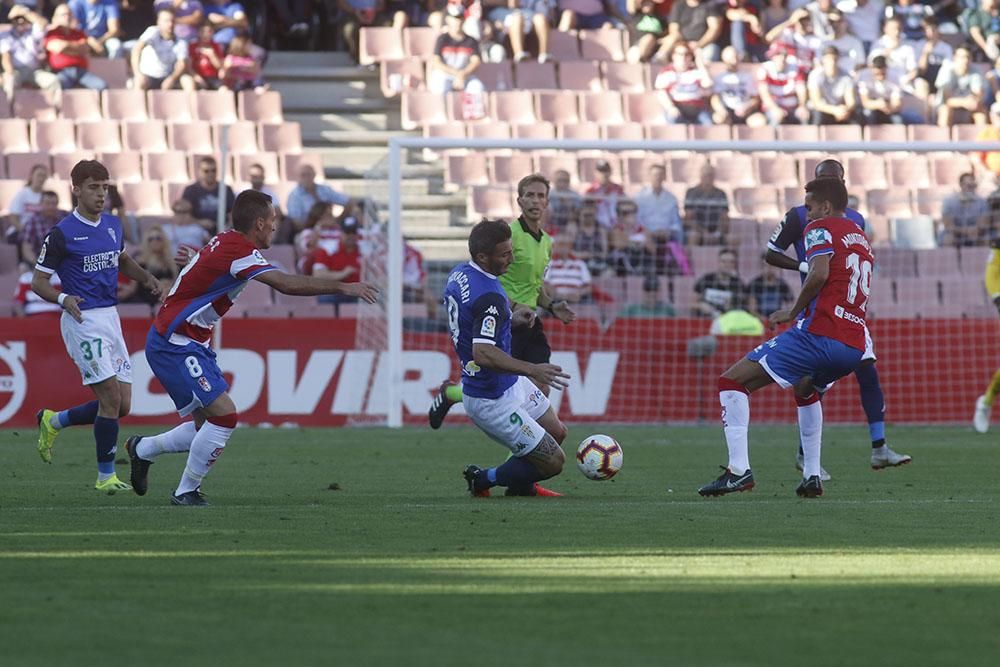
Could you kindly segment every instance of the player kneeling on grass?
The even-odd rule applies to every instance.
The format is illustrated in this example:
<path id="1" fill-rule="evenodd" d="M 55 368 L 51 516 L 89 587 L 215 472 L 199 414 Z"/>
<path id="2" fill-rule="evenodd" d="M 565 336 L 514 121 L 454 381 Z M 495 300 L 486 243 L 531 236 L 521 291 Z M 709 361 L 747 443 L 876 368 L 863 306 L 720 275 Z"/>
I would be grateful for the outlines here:
<path id="1" fill-rule="evenodd" d="M 566 387 L 569 376 L 558 366 L 547 363 L 529 363 L 511 357 L 511 336 L 512 318 L 525 319 L 519 323 L 529 326 L 533 311 L 523 308 L 512 314 L 508 297 L 498 278 L 506 272 L 514 259 L 510 228 L 503 220 L 483 220 L 474 227 L 469 238 L 470 261 L 457 266 L 450 272 L 444 295 L 451 336 L 462 371 L 463 405 L 468 416 L 483 432 L 510 450 L 513 456 L 495 468 L 484 469 L 471 465 L 463 472 L 472 496 L 489 496 L 491 486 L 505 486 L 509 495 L 560 495 L 540 489 L 536 483 L 561 473 L 565 458 L 560 445 L 566 435 L 566 428 L 559 420 L 539 386 Z"/>
<path id="2" fill-rule="evenodd" d="M 729 453 L 729 464 L 721 476 L 698 490 L 702 496 L 715 496 L 752 489 L 755 485 L 748 454 L 749 394 L 774 382 L 785 388 L 795 387 L 800 435 L 804 453 L 803 480 L 795 491 L 801 497 L 817 497 L 823 494 L 820 461 L 822 425 L 821 392 L 837 379 L 854 371 L 861 362 L 866 348 L 866 327 L 865 316 L 874 262 L 869 242 L 854 222 L 844 217 L 848 194 L 844 183 L 836 179 L 816 179 L 806 185 L 805 205 L 809 223 L 804 231 L 806 258 L 809 264 L 809 271 L 798 298 L 791 309 L 775 311 L 769 318 L 773 325 L 791 321 L 804 311 L 804 317 L 788 330 L 756 348 L 726 371 L 718 380 L 725 436 Z"/>
<path id="3" fill-rule="evenodd" d="M 237 423 L 236 407 L 227 392 L 228 386 L 216 361 L 216 354 L 209 346 L 214 325 L 229 310 L 250 279 L 255 279 L 284 294 L 307 296 L 341 294 L 375 302 L 378 289 L 365 283 L 344 283 L 328 277 L 291 275 L 279 271 L 262 256 L 259 250 L 269 248 L 276 226 L 276 214 L 269 195 L 247 189 L 236 198 L 232 213 L 233 229 L 216 236 L 192 258 L 178 276 L 155 320 L 146 340 L 146 358 L 151 368 L 174 402 L 181 417 L 193 415 L 193 419 L 157 436 L 133 436 L 125 443 L 131 462 L 131 482 L 136 493 L 143 496 L 147 492 L 149 465 L 162 453 L 188 452 L 188 460 L 179 484 L 171 499 L 174 505 L 207 505 L 200 488 L 203 479 L 223 451 Z"/>

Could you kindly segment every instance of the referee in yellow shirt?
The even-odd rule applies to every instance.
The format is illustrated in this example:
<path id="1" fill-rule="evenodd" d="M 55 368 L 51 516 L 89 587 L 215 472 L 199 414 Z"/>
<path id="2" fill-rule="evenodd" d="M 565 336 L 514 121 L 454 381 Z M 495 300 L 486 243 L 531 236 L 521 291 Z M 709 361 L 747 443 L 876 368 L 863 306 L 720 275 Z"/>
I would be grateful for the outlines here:
<path id="1" fill-rule="evenodd" d="M 506 273 L 499 278 L 507 294 L 514 312 L 512 336 L 512 357 L 532 363 L 546 363 L 550 361 L 551 352 L 541 319 L 536 315 L 537 307 L 546 310 L 565 324 L 572 322 L 576 316 L 565 300 L 553 301 L 544 289 L 543 276 L 551 258 L 552 238 L 543 230 L 543 219 L 548 206 L 549 182 L 542 174 L 531 174 L 521 179 L 517 187 L 520 215 L 511 225 L 514 260 Z M 446 380 L 433 400 L 428 416 L 430 425 L 433 429 L 439 428 L 452 405 L 462 400 L 462 385 Z M 550 388 L 540 387 L 547 395 Z"/>
<path id="2" fill-rule="evenodd" d="M 1000 369 L 994 374 L 985 394 L 977 399 L 973 421 L 974 429 L 980 433 L 985 433 L 989 430 L 992 407 L 1000 391 Z M 990 298 L 1000 312 L 1000 238 L 995 238 L 991 243 L 991 253 L 987 265 L 984 278 L 986 290 Z"/>

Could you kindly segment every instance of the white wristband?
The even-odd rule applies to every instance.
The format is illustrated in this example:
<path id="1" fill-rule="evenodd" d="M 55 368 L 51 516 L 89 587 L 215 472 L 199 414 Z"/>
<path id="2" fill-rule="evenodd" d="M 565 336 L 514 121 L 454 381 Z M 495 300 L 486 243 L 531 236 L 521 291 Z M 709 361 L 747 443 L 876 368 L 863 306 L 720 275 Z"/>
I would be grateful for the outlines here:
<path id="1" fill-rule="evenodd" d="M 798 266 L 800 272 L 804 274 L 808 274 L 809 272 L 809 266 L 808 262 L 802 261 L 804 262 L 800 262 L 799 267 Z"/>
<path id="2" fill-rule="evenodd" d="M 68 294 L 64 293 L 59 293 L 58 298 L 57 296 L 57 301 L 60 306 L 63 306 L 65 300 Z"/>

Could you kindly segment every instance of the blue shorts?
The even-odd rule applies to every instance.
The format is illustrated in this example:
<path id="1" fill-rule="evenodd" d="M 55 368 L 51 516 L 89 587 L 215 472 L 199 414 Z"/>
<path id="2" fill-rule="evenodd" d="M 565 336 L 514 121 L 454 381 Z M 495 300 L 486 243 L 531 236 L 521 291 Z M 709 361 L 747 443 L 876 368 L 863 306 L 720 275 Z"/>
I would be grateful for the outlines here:
<path id="1" fill-rule="evenodd" d="M 816 335 L 800 329 L 796 326 L 760 345 L 750 352 L 746 358 L 760 364 L 772 379 L 783 388 L 793 387 L 801 378 L 810 377 L 817 388 L 821 388 L 854 371 L 861 362 L 864 352 L 831 338 Z"/>
<path id="2" fill-rule="evenodd" d="M 152 327 L 147 337 L 145 352 L 147 362 L 157 378 L 169 394 L 181 416 L 187 416 L 197 409 L 208 406 L 228 390 L 229 386 L 217 364 L 216 354 L 212 349 L 193 342 L 181 346 L 168 342 Z"/>

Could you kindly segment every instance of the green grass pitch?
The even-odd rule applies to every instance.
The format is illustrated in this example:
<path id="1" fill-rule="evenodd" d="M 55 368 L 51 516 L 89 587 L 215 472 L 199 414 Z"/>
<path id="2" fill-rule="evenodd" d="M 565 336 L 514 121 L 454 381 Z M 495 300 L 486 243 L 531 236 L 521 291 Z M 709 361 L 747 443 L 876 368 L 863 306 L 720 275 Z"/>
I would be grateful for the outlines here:
<path id="1" fill-rule="evenodd" d="M 834 477 L 821 500 L 795 498 L 794 427 L 752 427 L 751 458 L 758 483 L 754 492 L 707 500 L 694 492 L 726 459 L 720 428 L 574 426 L 569 439 L 574 443 L 590 432 L 609 432 L 622 441 L 625 467 L 613 482 L 588 482 L 572 464 L 549 486 L 566 494 L 565 498 L 468 498 L 460 474 L 466 464 L 492 465 L 502 461 L 502 449 L 471 428 L 419 429 L 239 430 L 205 484 L 211 508 L 172 508 L 167 500 L 185 462 L 182 456 L 164 456 L 152 467 L 150 495 L 100 495 L 92 487 L 95 476 L 90 432 L 79 428 L 59 436 L 52 467 L 39 462 L 32 431 L 0 431 L 0 663 L 7 665 L 394 665 L 997 665 L 1000 661 L 1000 530 L 995 438 L 956 428 L 890 428 L 891 445 L 915 457 L 912 466 L 880 472 L 869 470 L 865 428 L 829 428 L 825 437 L 824 464 Z"/>

